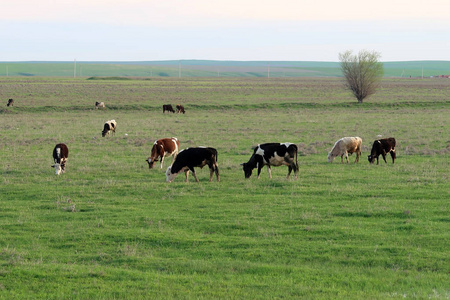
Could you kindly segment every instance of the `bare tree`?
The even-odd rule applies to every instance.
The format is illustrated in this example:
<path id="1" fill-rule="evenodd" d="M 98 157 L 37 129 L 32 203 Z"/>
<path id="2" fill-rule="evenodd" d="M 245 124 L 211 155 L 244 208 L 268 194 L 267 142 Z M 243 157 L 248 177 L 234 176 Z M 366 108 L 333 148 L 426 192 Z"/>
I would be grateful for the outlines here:
<path id="1" fill-rule="evenodd" d="M 379 60 L 381 54 L 375 51 L 371 52 L 362 49 L 357 55 L 353 55 L 352 51 L 349 50 L 339 54 L 339 58 L 342 72 L 346 81 L 345 87 L 350 90 L 357 99 L 358 103 L 362 103 L 365 98 L 375 93 L 384 74 L 383 64 Z"/>

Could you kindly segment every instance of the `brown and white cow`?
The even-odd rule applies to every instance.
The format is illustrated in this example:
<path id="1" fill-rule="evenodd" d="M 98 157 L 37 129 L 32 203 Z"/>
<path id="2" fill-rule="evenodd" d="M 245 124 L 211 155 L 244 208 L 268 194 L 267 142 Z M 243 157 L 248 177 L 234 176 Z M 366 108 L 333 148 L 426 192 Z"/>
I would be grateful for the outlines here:
<path id="1" fill-rule="evenodd" d="M 179 142 L 177 138 L 173 137 L 171 138 L 167 138 L 159 139 L 154 142 L 151 152 L 151 156 L 146 160 L 148 163 L 150 169 L 152 169 L 155 163 L 160 159 L 160 168 L 162 169 L 163 165 L 163 161 L 165 157 L 173 156 L 172 164 L 175 159 L 178 153 L 179 149 Z"/>
<path id="2" fill-rule="evenodd" d="M 289 143 L 267 143 L 263 144 L 259 144 L 255 149 L 251 157 L 247 163 L 241 164 L 243 167 L 245 178 L 249 178 L 252 174 L 253 169 L 257 168 L 257 178 L 259 179 L 262 168 L 266 165 L 269 174 L 269 178 L 272 178 L 271 171 L 271 166 L 277 166 L 286 165 L 289 169 L 287 177 L 288 179 L 293 169 L 295 175 L 295 179 L 297 179 L 297 174 L 299 169 L 298 162 L 298 148 L 295 144 Z"/>
<path id="3" fill-rule="evenodd" d="M 9 106 L 13 106 L 14 102 L 14 100 L 13 99 L 9 99 L 7 103 L 8 108 Z"/>
<path id="4" fill-rule="evenodd" d="M 163 105 L 163 112 L 164 114 L 166 110 L 167 111 L 170 112 L 175 113 L 175 111 L 172 106 L 171 104 L 165 104 L 167 105 Z"/>
<path id="5" fill-rule="evenodd" d="M 115 120 L 110 120 L 105 122 L 103 131 L 102 132 L 102 137 L 105 137 L 108 133 L 108 135 L 112 132 L 114 135 L 116 130 L 117 125 Z"/>
<path id="6" fill-rule="evenodd" d="M 372 148 L 371 153 L 368 157 L 368 160 L 371 164 L 374 163 L 375 159 L 377 160 L 377 166 L 379 163 L 379 155 L 381 154 L 385 162 L 386 163 L 387 163 L 386 158 L 386 156 L 389 152 L 391 156 L 393 164 L 394 164 L 396 156 L 395 148 L 396 144 L 396 142 L 395 138 L 391 137 L 390 138 L 375 140 Z"/>
<path id="7" fill-rule="evenodd" d="M 95 102 L 95 105 L 96 109 L 101 108 L 105 108 L 105 106 L 104 102 Z"/>
<path id="8" fill-rule="evenodd" d="M 328 155 L 328 162 L 332 162 L 337 156 L 341 156 L 341 163 L 343 163 L 343 156 L 345 156 L 347 163 L 349 162 L 348 157 L 349 154 L 356 153 L 356 158 L 355 163 L 359 161 L 359 158 L 361 154 L 361 150 L 362 140 L 360 137 L 345 137 L 340 139 L 336 142 L 331 150 Z"/>
<path id="9" fill-rule="evenodd" d="M 185 114 L 185 110 L 183 106 L 178 104 L 176 106 L 177 111 L 175 112 L 180 113 L 181 113 Z"/>
<path id="10" fill-rule="evenodd" d="M 65 172 L 65 167 L 69 153 L 68 148 L 65 144 L 61 143 L 60 143 L 55 146 L 55 147 L 53 151 L 54 165 L 50 166 L 54 168 L 55 168 L 55 175 L 59 175 Z"/>
<path id="11" fill-rule="evenodd" d="M 167 182 L 172 182 L 177 175 L 181 172 L 185 172 L 186 177 L 185 181 L 188 182 L 188 177 L 189 171 L 191 171 L 196 181 L 199 182 L 195 172 L 194 167 L 198 167 L 202 168 L 206 165 L 208 165 L 210 170 L 210 183 L 213 179 L 213 174 L 216 173 L 216 178 L 218 182 L 220 181 L 219 172 L 217 161 L 218 154 L 216 148 L 206 147 L 198 147 L 194 148 L 188 148 L 180 151 L 176 158 L 171 166 L 169 166 L 166 172 L 166 178 Z"/>

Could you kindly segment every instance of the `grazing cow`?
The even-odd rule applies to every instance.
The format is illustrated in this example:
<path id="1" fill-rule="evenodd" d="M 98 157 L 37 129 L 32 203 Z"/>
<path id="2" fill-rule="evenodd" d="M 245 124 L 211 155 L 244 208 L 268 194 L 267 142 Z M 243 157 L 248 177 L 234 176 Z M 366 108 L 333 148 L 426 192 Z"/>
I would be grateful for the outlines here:
<path id="1" fill-rule="evenodd" d="M 114 135 L 115 134 L 116 128 L 116 121 L 114 120 L 110 120 L 105 122 L 103 131 L 102 132 L 102 137 L 104 137 L 108 134 L 109 135 L 111 131 Z"/>
<path id="2" fill-rule="evenodd" d="M 105 108 L 105 106 L 104 102 L 95 102 L 95 105 L 96 109 L 101 108 Z"/>
<path id="3" fill-rule="evenodd" d="M 178 104 L 176 105 L 177 113 L 181 113 L 185 114 L 185 111 L 183 106 Z"/>
<path id="4" fill-rule="evenodd" d="M 362 139 L 359 137 L 344 137 L 337 141 L 328 155 L 328 162 L 332 162 L 337 156 L 341 156 L 341 163 L 343 163 L 343 156 L 345 155 L 348 164 L 348 156 L 349 154 L 356 153 L 356 158 L 355 163 L 359 161 L 359 158 L 361 154 L 361 149 Z"/>
<path id="5" fill-rule="evenodd" d="M 368 157 L 368 160 L 371 164 L 374 163 L 376 157 L 377 163 L 378 166 L 379 162 L 379 155 L 381 154 L 385 162 L 386 163 L 387 163 L 386 158 L 386 156 L 389 152 L 391 156 L 393 164 L 394 164 L 396 156 L 395 148 L 396 144 L 396 142 L 395 138 L 391 137 L 389 138 L 382 139 L 376 140 L 374 141 L 371 153 Z"/>
<path id="6" fill-rule="evenodd" d="M 155 163 L 160 157 L 160 168 L 162 169 L 164 157 L 168 157 L 173 156 L 172 164 L 175 159 L 178 153 L 179 149 L 179 142 L 177 138 L 173 137 L 174 138 L 166 138 L 160 139 L 154 142 L 151 152 L 151 156 L 146 160 L 149 164 L 149 168 L 152 169 Z"/>
<path id="7" fill-rule="evenodd" d="M 55 174 L 58 175 L 65 172 L 65 166 L 68 156 L 69 153 L 68 148 L 65 144 L 61 143 L 56 145 L 53 151 L 54 165 L 50 166 L 55 168 Z"/>
<path id="8" fill-rule="evenodd" d="M 175 113 L 175 111 L 172 106 L 171 104 L 166 104 L 168 105 L 163 105 L 163 112 L 164 114 L 166 110 L 167 111 L 170 112 Z"/>
<path id="9" fill-rule="evenodd" d="M 278 166 L 285 165 L 289 167 L 287 178 L 288 179 L 293 169 L 296 180 L 299 168 L 298 163 L 298 148 L 295 144 L 289 143 L 266 143 L 264 144 L 260 144 L 255 148 L 253 153 L 248 162 L 242 164 L 245 175 L 245 178 L 249 178 L 252 174 L 253 169 L 257 167 L 257 177 L 259 180 L 261 170 L 265 164 L 269 174 L 269 178 L 272 178 L 271 173 L 271 166 Z"/>
<path id="10" fill-rule="evenodd" d="M 220 180 L 219 175 L 219 171 L 217 162 L 218 154 L 216 149 L 209 147 L 198 147 L 194 148 L 188 148 L 181 151 L 179 153 L 171 166 L 169 166 L 166 172 L 166 178 L 167 182 L 172 182 L 177 175 L 184 170 L 186 178 L 185 181 L 188 182 L 188 177 L 189 171 L 191 171 L 196 181 L 199 182 L 195 172 L 194 167 L 198 167 L 202 168 L 206 165 L 208 165 L 210 170 L 210 183 L 213 179 L 213 174 L 216 173 L 216 178 L 219 183 Z"/>
<path id="11" fill-rule="evenodd" d="M 9 106 L 13 106 L 14 102 L 14 100 L 13 99 L 9 99 L 7 103 L 8 108 Z"/>

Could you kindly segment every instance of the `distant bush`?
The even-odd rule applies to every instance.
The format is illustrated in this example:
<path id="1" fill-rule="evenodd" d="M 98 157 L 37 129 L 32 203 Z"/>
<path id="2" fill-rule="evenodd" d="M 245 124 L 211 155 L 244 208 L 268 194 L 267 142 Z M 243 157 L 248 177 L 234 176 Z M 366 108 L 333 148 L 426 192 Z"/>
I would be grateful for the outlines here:
<path id="1" fill-rule="evenodd" d="M 131 80 L 130 78 L 124 77 L 100 77 L 95 76 L 87 78 L 87 80 Z"/>
<path id="2" fill-rule="evenodd" d="M 165 72 L 160 72 L 159 71 L 158 76 L 165 77 L 169 77 L 169 74 Z"/>

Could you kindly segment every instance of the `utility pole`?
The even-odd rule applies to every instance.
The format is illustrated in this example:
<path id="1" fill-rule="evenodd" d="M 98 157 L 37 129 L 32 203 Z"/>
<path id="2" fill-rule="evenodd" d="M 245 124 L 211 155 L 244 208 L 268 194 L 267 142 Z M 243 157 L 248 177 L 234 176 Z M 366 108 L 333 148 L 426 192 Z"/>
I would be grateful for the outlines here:
<path id="1" fill-rule="evenodd" d="M 76 57 L 74 60 L 74 79 L 76 76 Z"/>

